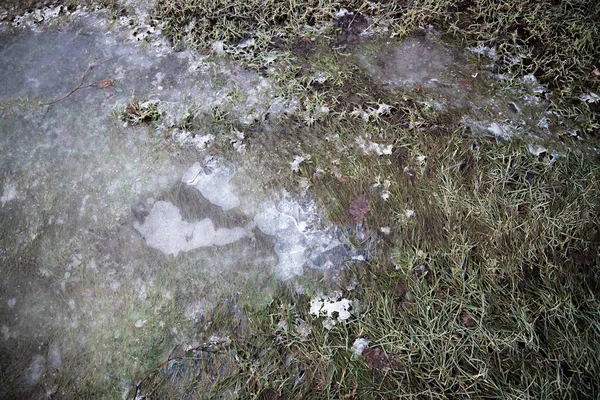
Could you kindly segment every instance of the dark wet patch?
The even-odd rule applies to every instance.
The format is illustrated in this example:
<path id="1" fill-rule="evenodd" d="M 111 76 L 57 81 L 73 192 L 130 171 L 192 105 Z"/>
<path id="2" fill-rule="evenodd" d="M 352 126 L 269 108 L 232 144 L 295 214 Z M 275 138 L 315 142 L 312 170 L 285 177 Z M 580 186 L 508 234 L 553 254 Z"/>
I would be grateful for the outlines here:
<path id="1" fill-rule="evenodd" d="M 336 38 L 332 43 L 332 47 L 338 48 L 353 44 L 359 43 L 363 41 L 367 38 L 367 32 L 369 28 L 369 21 L 366 16 L 358 12 L 346 11 L 336 18 L 335 27 L 336 25 Z"/>

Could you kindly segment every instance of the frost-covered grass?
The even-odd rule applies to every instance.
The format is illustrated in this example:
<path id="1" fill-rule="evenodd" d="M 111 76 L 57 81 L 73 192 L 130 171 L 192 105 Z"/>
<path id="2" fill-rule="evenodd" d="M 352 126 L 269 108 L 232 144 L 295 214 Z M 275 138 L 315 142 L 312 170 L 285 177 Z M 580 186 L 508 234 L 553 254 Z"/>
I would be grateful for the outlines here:
<path id="1" fill-rule="evenodd" d="M 150 398 L 481 398 L 595 398 L 599 395 L 597 354 L 600 349 L 599 259 L 600 225 L 598 218 L 600 164 L 596 158 L 564 148 L 560 157 L 528 152 L 527 144 L 469 137 L 458 119 L 422 107 L 411 94 L 393 99 L 348 60 L 345 51 L 333 52 L 328 45 L 334 38 L 333 17 L 340 7 L 359 10 L 396 37 L 411 34 L 417 26 L 433 23 L 444 35 L 469 47 L 496 47 L 499 72 L 534 73 L 554 90 L 553 108 L 566 115 L 580 117 L 579 129 L 590 133 L 595 127 L 592 113 L 597 103 L 580 101 L 581 93 L 598 92 L 598 80 L 588 76 L 598 55 L 590 40 L 599 29 L 589 21 L 597 10 L 587 3 L 462 1 L 380 2 L 247 2 L 158 0 L 154 15 L 164 21 L 177 46 L 180 40 L 219 55 L 230 55 L 275 80 L 287 96 L 299 96 L 299 109 L 290 117 L 267 123 L 238 124 L 214 109 L 216 144 L 212 150 L 257 172 L 275 188 L 307 187 L 327 211 L 332 223 L 348 228 L 350 240 L 370 253 L 368 262 L 348 265 L 338 280 L 314 273 L 329 290 L 321 297 L 316 289 L 305 289 L 305 295 L 283 282 L 267 306 L 250 302 L 252 286 L 262 279 L 240 273 L 236 287 L 216 288 L 199 282 L 210 282 L 211 264 L 226 264 L 230 254 L 218 249 L 202 258 L 160 263 L 155 257 L 138 258 L 139 269 L 120 270 L 108 261 L 99 265 L 101 273 L 86 267 L 76 281 L 64 271 L 74 250 L 93 260 L 95 249 L 71 247 L 63 255 L 51 240 L 9 253 L 11 266 L 18 256 L 42 253 L 45 258 L 25 263 L 37 275 L 39 263 L 49 270 L 57 298 L 68 303 L 72 294 L 81 297 L 79 325 L 59 340 L 65 365 L 46 369 L 48 378 L 31 392 L 78 397 L 109 397 L 146 395 Z M 122 116 L 133 124 L 160 117 L 156 105 L 133 103 L 135 108 Z M 101 230 L 94 239 L 81 238 L 82 244 L 106 246 L 99 254 L 111 253 L 111 238 L 124 236 Z M 361 195 L 369 202 L 359 227 L 348 210 Z M 332 298 L 331 315 L 315 315 L 315 299 Z M 189 192 L 173 190 L 168 200 L 188 203 Z M 8 223 L 2 224 L 3 244 L 13 244 Z M 247 151 L 243 156 L 233 147 L 231 138 L 242 140 Z M 83 337 L 87 340 L 72 347 L 83 351 L 73 355 L 67 344 Z M 213 310 L 202 309 L 205 299 L 218 300 Z M 134 244 L 122 251 L 134 251 L 122 257 L 136 259 Z M 8 383 L 21 390 L 19 376 Z"/>
<path id="2" fill-rule="evenodd" d="M 228 377 L 214 381 L 211 391 L 197 394 L 201 399 L 227 393 L 233 397 L 259 398 L 260 393 L 278 394 L 285 398 L 396 398 L 404 396 L 499 398 L 520 398 L 524 395 L 543 398 L 594 398 L 598 395 L 596 354 L 600 346 L 599 302 L 600 278 L 597 268 L 600 227 L 597 216 L 600 192 L 598 163 L 567 151 L 559 158 L 531 154 L 523 143 L 495 143 L 484 139 L 431 136 L 381 122 L 382 142 L 393 143 L 396 149 L 392 155 L 349 153 L 335 166 L 319 155 L 300 167 L 300 176 L 311 180 L 311 190 L 325 205 L 334 224 L 354 226 L 348 210 L 353 199 L 366 194 L 370 207 L 362 226 L 352 237 L 357 243 L 371 242 L 371 260 L 350 266 L 330 290 L 341 290 L 330 306 L 336 323 L 332 325 L 325 316 L 314 316 L 315 293 L 295 294 L 283 285 L 267 309 L 246 304 L 243 327 L 229 330 L 229 350 L 212 356 L 217 360 L 228 360 Z M 372 123 L 342 121 L 321 126 L 329 135 L 341 131 L 346 142 L 372 128 Z M 207 375 L 197 383 L 151 385 L 152 390 L 177 398 L 196 391 L 211 378 Z M 369 347 L 357 359 L 353 345 L 357 338 L 369 339 Z M 179 361 L 187 364 L 207 356 L 196 352 Z M 224 307 L 222 326 L 228 326 L 232 306 Z"/>
<path id="3" fill-rule="evenodd" d="M 464 135 L 465 128 L 456 118 L 423 108 L 409 95 L 395 104 L 360 71 L 343 63 L 347 54 L 333 53 L 323 43 L 334 38 L 333 26 L 322 31 L 326 36 L 311 35 L 304 24 L 326 26 L 340 6 L 361 11 L 376 21 L 387 20 L 392 35 L 407 36 L 418 26 L 432 23 L 449 39 L 474 48 L 496 48 L 498 73 L 534 74 L 553 91 L 550 109 L 576 119 L 582 133 L 597 130 L 594 103 L 581 102 L 580 94 L 598 91 L 598 81 L 591 74 L 598 55 L 592 39 L 599 28 L 591 22 L 598 11 L 590 2 L 560 2 L 420 1 L 403 5 L 381 2 L 379 9 L 353 2 L 297 4 L 293 2 L 261 3 L 260 16 L 249 2 L 224 7 L 224 2 L 160 0 L 154 10 L 174 37 L 207 49 L 213 41 L 223 42 L 224 51 L 260 70 L 300 96 L 300 110 L 291 121 L 283 120 L 263 132 L 259 123 L 245 128 L 249 159 L 274 172 L 273 180 L 286 187 L 307 186 L 327 210 L 332 223 L 350 228 L 350 239 L 369 250 L 369 261 L 350 265 L 331 286 L 332 309 L 352 303 L 352 309 L 332 314 L 334 325 L 311 309 L 320 294 L 310 291 L 303 295 L 283 284 L 268 308 L 244 305 L 244 317 L 232 317 L 233 305 L 218 307 L 219 323 L 229 328 L 231 342 L 213 358 L 227 365 L 225 378 L 208 374 L 142 385 L 164 397 L 179 398 L 192 393 L 197 397 L 290 398 L 595 398 L 599 395 L 597 354 L 600 349 L 599 196 L 600 165 L 597 158 L 564 148 L 559 157 L 531 151 L 519 140 L 503 142 Z M 359 195 L 367 199 L 363 223 L 358 227 L 349 211 Z M 293 55 L 305 34 L 311 42 L 313 56 L 296 63 Z M 190 352 L 178 362 L 197 365 L 207 359 L 203 352 Z M 282 37 L 286 46 L 273 50 L 273 34 Z M 280 63 L 259 58 L 274 51 Z M 242 49 L 235 45 L 251 37 L 256 40 Z M 331 113 L 314 114 L 319 107 L 328 107 Z"/>
<path id="4" fill-rule="evenodd" d="M 305 86 L 297 73 L 298 67 L 290 69 L 290 57 L 312 51 L 320 43 L 328 47 L 332 42 L 339 43 L 341 28 L 333 22 L 340 8 L 362 13 L 369 19 L 368 30 L 383 32 L 393 37 L 403 37 L 413 34 L 418 28 L 433 25 L 446 39 L 486 53 L 491 50 L 497 61 L 497 73 L 520 75 L 533 74 L 552 91 L 550 99 L 551 110 L 563 116 L 577 118 L 582 132 L 591 133 L 598 128 L 598 105 L 580 100 L 582 94 L 597 93 L 600 89 L 600 79 L 597 74 L 599 52 L 596 38 L 600 36 L 600 12 L 593 0 L 561 1 L 523 1 L 515 0 L 500 2 L 485 0 L 425 0 L 410 2 L 381 1 L 369 2 L 349 0 L 325 2 L 319 0 L 301 1 L 259 1 L 231 2 L 220 0 L 158 0 L 154 9 L 154 17 L 163 22 L 166 33 L 172 36 L 175 44 L 182 42 L 209 52 L 226 53 L 244 61 L 248 67 L 260 70 L 292 86 Z M 312 74 L 299 74 L 303 78 Z"/>

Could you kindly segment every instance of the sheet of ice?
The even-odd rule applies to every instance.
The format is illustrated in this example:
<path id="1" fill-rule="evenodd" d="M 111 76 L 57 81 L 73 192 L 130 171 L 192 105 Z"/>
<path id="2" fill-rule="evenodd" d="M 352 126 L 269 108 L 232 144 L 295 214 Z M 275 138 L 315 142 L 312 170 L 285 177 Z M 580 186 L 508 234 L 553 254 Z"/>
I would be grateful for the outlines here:
<path id="1" fill-rule="evenodd" d="M 301 204 L 298 200 L 285 197 L 276 201 L 267 201 L 262 204 L 261 208 L 254 218 L 255 225 L 264 233 L 275 237 L 276 241 L 274 250 L 278 258 L 276 273 L 277 279 L 286 280 L 302 274 L 305 266 L 310 268 L 323 269 L 341 266 L 344 262 L 351 259 L 356 255 L 356 251 L 335 228 L 331 227 L 318 228 L 320 220 L 316 206 L 311 199 Z"/>
<path id="2" fill-rule="evenodd" d="M 16 187 L 14 184 L 8 183 L 10 184 L 5 185 L 2 196 L 0 198 L 0 202 L 3 206 L 8 202 L 12 200 L 16 197 Z"/>
<path id="3" fill-rule="evenodd" d="M 235 167 L 231 164 L 223 160 L 217 160 L 210 158 L 205 161 L 204 166 L 198 162 L 194 163 L 186 172 L 183 176 L 181 180 L 188 185 L 193 186 L 208 200 L 213 204 L 220 206 L 225 212 L 240 205 L 240 200 L 233 192 L 233 188 L 230 182 L 235 174 Z"/>
<path id="4" fill-rule="evenodd" d="M 170 203 L 163 201 L 157 201 L 143 223 L 134 222 L 134 227 L 146 240 L 148 246 L 159 250 L 166 254 L 177 255 L 181 252 L 187 252 L 201 247 L 222 246 L 233 243 L 247 236 L 247 231 L 239 226 L 231 229 L 221 228 L 216 229 L 213 223 L 208 217 L 196 222 L 183 222 L 179 208 Z"/>

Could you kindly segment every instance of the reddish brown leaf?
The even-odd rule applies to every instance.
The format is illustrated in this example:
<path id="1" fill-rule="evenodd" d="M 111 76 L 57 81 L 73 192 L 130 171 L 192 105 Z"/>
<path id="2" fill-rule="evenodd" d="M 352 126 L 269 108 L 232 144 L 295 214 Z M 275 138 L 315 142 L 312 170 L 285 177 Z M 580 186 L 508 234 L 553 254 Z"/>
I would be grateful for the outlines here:
<path id="1" fill-rule="evenodd" d="M 468 328 L 474 327 L 476 324 L 476 322 L 471 315 L 467 312 L 463 312 L 461 315 L 461 321 L 462 325 Z"/>
<path id="2" fill-rule="evenodd" d="M 577 251 L 573 253 L 573 257 L 577 263 L 578 262 L 580 264 L 588 267 L 592 265 L 592 260 L 584 254 L 580 252 Z"/>
<path id="3" fill-rule="evenodd" d="M 102 88 L 105 88 L 113 85 L 113 81 L 109 79 L 105 79 L 107 80 L 102 80 L 99 85 L 101 89 Z"/>
<path id="4" fill-rule="evenodd" d="M 140 116 L 140 113 L 135 106 L 131 105 L 127 105 L 126 109 L 126 113 L 130 115 L 139 116 Z"/>
<path id="5" fill-rule="evenodd" d="M 370 210 L 369 201 L 365 195 L 360 195 L 352 200 L 349 209 L 349 213 L 356 224 L 361 225 L 366 215 Z"/>
<path id="6" fill-rule="evenodd" d="M 372 368 L 385 373 L 391 371 L 391 370 L 404 371 L 404 369 L 397 360 L 395 360 L 393 356 L 386 354 L 383 349 L 377 347 L 375 348 L 365 348 L 362 353 L 368 365 Z"/>
<path id="7" fill-rule="evenodd" d="M 394 291 L 394 295 L 400 300 L 403 300 L 406 296 L 407 292 L 407 288 L 406 284 L 402 281 L 399 281 L 396 286 Z"/>

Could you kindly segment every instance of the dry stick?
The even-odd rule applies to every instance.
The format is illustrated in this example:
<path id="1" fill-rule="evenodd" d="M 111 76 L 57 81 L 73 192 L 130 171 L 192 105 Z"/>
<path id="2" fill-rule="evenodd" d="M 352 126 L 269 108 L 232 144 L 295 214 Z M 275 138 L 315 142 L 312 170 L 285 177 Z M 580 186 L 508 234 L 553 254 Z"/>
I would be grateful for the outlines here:
<path id="1" fill-rule="evenodd" d="M 195 347 L 180 353 L 174 356 L 170 357 L 150 370 L 139 383 L 136 384 L 134 392 L 132 398 L 135 399 L 139 391 L 144 383 L 150 378 L 153 373 L 162 368 L 171 361 L 182 358 L 190 352 L 199 351 L 214 353 L 218 352 L 220 350 L 211 350 L 210 347 L 219 343 L 205 343 L 205 344 Z"/>
<path id="2" fill-rule="evenodd" d="M 106 60 L 98 61 L 88 65 L 88 67 L 85 72 L 82 76 L 80 83 L 73 89 L 68 93 L 62 97 L 48 103 L 42 103 L 41 106 L 48 106 L 63 100 L 71 95 L 78 90 L 83 88 L 92 87 L 103 81 L 97 81 L 85 86 L 82 86 L 85 79 L 90 70 L 97 66 L 109 60 L 105 59 Z"/>

